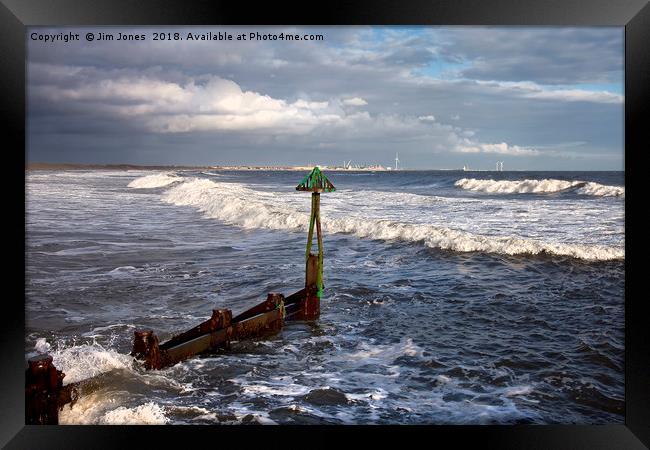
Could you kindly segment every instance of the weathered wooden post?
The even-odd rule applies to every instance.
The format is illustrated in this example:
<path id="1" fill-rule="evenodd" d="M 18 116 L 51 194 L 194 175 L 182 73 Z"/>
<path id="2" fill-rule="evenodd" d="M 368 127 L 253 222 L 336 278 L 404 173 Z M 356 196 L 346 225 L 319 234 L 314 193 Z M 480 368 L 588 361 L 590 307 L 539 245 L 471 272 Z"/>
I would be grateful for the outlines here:
<path id="1" fill-rule="evenodd" d="M 25 424 L 30 425 L 58 425 L 58 413 L 67 404 L 73 405 L 82 393 L 91 393 L 101 386 L 94 377 L 62 386 L 65 374 L 54 366 L 52 356 L 45 354 L 41 354 L 29 359 L 26 372 L 25 399 Z"/>
<path id="2" fill-rule="evenodd" d="M 300 302 L 299 311 L 294 317 L 295 319 L 310 320 L 318 318 L 320 314 L 320 300 L 323 290 L 323 247 L 320 217 L 320 192 L 331 192 L 335 191 L 335 187 L 320 170 L 317 166 L 302 181 L 295 190 L 304 191 L 312 191 L 311 211 L 306 252 L 306 297 Z M 311 250 L 313 238 L 314 225 L 316 225 L 318 248 L 318 255 L 311 254 Z"/>
<path id="3" fill-rule="evenodd" d="M 31 425 L 35 424 L 44 425 L 58 425 L 59 396 L 62 386 L 62 381 L 65 375 L 54 366 L 52 357 L 48 355 L 40 355 L 29 359 L 26 372 L 25 409 L 25 415 L 26 424 Z"/>

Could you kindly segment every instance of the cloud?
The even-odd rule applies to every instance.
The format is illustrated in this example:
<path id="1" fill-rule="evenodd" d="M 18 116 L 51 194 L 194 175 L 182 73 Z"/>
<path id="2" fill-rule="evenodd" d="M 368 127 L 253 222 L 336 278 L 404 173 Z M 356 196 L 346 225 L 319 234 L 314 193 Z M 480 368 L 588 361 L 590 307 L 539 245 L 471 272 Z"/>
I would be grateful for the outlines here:
<path id="1" fill-rule="evenodd" d="M 328 102 L 317 102 L 300 99 L 294 102 L 289 102 L 252 91 L 245 91 L 235 82 L 217 77 L 212 77 L 198 81 L 194 79 L 179 83 L 157 79 L 150 76 L 121 76 L 114 79 L 109 71 L 102 78 L 81 82 L 75 86 L 42 85 L 35 88 L 33 95 L 55 102 L 64 102 L 80 105 L 99 113 L 103 112 L 125 120 L 137 120 L 147 129 L 154 132 L 173 133 L 197 131 L 257 131 L 272 128 L 275 132 L 296 133 L 308 132 L 319 124 L 345 119 L 339 114 L 328 112 Z M 77 73 L 71 67 L 61 73 Z"/>
<path id="2" fill-rule="evenodd" d="M 439 55 L 448 61 L 465 64 L 460 70 L 461 77 L 472 79 L 512 81 L 531 81 L 542 84 L 593 83 L 621 82 L 623 75 L 624 28 L 599 27 L 585 28 L 551 27 L 531 27 L 523 28 L 501 27 L 449 27 L 438 32 L 437 36 L 440 40 Z"/>
<path id="3" fill-rule="evenodd" d="M 292 102 L 257 92 L 243 90 L 236 82 L 214 76 L 200 79 L 188 78 L 183 84 L 147 76 L 119 75 L 109 72 L 96 72 L 93 79 L 85 78 L 76 85 L 71 80 L 57 79 L 63 86 L 53 84 L 37 86 L 32 95 L 56 103 L 76 104 L 82 109 L 92 110 L 94 114 L 105 114 L 129 122 L 131 126 L 139 126 L 150 132 L 166 134 L 199 132 L 268 134 L 309 137 L 313 136 L 319 139 L 318 148 L 335 148 L 338 143 L 364 140 L 400 143 L 415 143 L 435 151 L 451 151 L 465 153 L 501 153 L 513 155 L 531 155 L 538 152 L 515 145 L 481 143 L 462 136 L 471 136 L 474 132 L 436 122 L 433 115 L 412 116 L 392 113 L 371 114 L 367 111 L 348 112 L 336 106 L 338 101 L 312 101 L 301 99 Z M 337 99 L 343 104 L 366 104 L 362 98 Z M 80 71 L 70 67 L 58 73 L 76 75 Z"/>
<path id="4" fill-rule="evenodd" d="M 546 87 L 530 81 L 524 82 L 517 82 L 487 81 L 477 80 L 476 83 L 502 92 L 509 91 L 511 95 L 523 98 L 546 100 L 575 102 L 576 101 L 602 103 L 623 103 L 624 97 L 621 95 L 605 91 L 590 91 L 578 89 L 561 89 L 550 87 Z"/>
<path id="5" fill-rule="evenodd" d="M 281 30 L 324 34 L 323 42 L 228 42 L 131 42 L 127 49 L 118 42 L 70 43 L 64 46 L 46 46 L 28 40 L 28 126 L 30 155 L 40 155 L 43 160 L 60 155 L 86 155 L 99 149 L 117 156 L 102 156 L 120 163 L 131 154 L 117 149 L 117 134 L 123 138 L 119 145 L 135 146 L 134 156 L 174 161 L 181 153 L 186 160 L 214 162 L 231 154 L 233 159 L 249 157 L 248 164 L 268 158 L 275 163 L 292 163 L 309 151 L 330 157 L 335 162 L 345 157 L 357 160 L 393 159 L 395 150 L 414 167 L 462 166 L 488 160 L 490 154 L 507 152 L 535 166 L 551 151 L 566 152 L 559 143 L 583 142 L 575 154 L 608 154 L 611 161 L 622 160 L 623 97 L 615 92 L 587 90 L 580 83 L 620 83 L 619 29 L 415 27 L 282 28 Z M 439 75 L 456 71 L 460 78 Z M 191 28 L 193 33 L 204 32 L 204 28 Z"/>
<path id="6" fill-rule="evenodd" d="M 343 100 L 342 102 L 344 105 L 353 106 L 363 106 L 368 104 L 367 101 L 362 98 L 358 97 L 354 97 L 352 98 L 348 98 Z"/>
<path id="7" fill-rule="evenodd" d="M 489 153 L 504 154 L 514 156 L 528 156 L 539 155 L 539 151 L 531 148 L 527 148 L 514 145 L 509 145 L 504 142 L 496 144 L 485 144 L 474 142 L 466 139 L 456 147 L 456 151 L 463 153 Z"/>
<path id="8" fill-rule="evenodd" d="M 524 94 L 524 97 L 545 100 L 576 101 L 606 103 L 616 103 L 621 104 L 624 100 L 623 96 L 604 91 L 599 92 L 595 91 L 587 91 L 576 89 L 568 89 L 546 90 L 541 89 Z"/>

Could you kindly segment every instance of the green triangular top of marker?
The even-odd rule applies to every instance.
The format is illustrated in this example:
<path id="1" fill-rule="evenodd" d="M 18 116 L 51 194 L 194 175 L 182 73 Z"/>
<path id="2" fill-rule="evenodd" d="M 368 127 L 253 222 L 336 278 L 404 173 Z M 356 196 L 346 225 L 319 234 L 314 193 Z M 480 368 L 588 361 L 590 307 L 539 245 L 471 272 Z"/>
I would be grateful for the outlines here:
<path id="1" fill-rule="evenodd" d="M 322 192 L 332 192 L 336 190 L 334 186 L 320 170 L 319 167 L 315 167 L 301 182 L 295 189 L 301 191 Z"/>

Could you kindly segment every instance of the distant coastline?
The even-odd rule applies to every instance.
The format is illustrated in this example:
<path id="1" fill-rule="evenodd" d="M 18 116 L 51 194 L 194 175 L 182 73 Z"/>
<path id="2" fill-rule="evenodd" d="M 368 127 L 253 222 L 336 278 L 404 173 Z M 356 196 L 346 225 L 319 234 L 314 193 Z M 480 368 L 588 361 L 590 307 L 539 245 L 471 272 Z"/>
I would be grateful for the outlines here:
<path id="1" fill-rule="evenodd" d="M 91 164 L 69 163 L 54 163 L 30 162 L 25 165 L 25 171 L 38 170 L 109 170 L 113 171 L 120 170 L 149 170 L 172 171 L 195 170 L 220 170 L 243 171 L 310 171 L 315 166 L 265 166 L 243 165 L 239 166 L 221 165 L 203 165 L 199 166 L 177 165 L 147 165 L 125 164 Z M 389 172 L 395 169 L 378 166 L 344 168 L 339 166 L 318 165 L 321 169 L 329 171 L 352 172 Z M 434 169 L 428 168 L 419 169 L 399 168 L 396 172 L 439 171 L 456 171 L 469 173 L 476 172 L 498 172 L 493 169 L 472 169 L 464 170 L 460 168 L 438 168 Z M 534 170 L 510 169 L 505 172 L 581 172 L 573 170 Z M 624 170 L 600 170 L 592 171 L 588 170 L 584 172 L 624 172 Z"/>
<path id="2" fill-rule="evenodd" d="M 210 168 L 206 166 L 191 166 L 169 165 L 145 165 L 123 164 L 90 164 L 68 163 L 46 163 L 36 162 L 34 163 L 27 163 L 25 167 L 26 170 L 108 170 L 182 170 L 205 169 Z"/>
<path id="3" fill-rule="evenodd" d="M 68 163 L 49 163 L 35 162 L 26 164 L 26 170 L 133 170 L 227 170 L 250 171 L 310 171 L 315 166 L 258 166 L 250 165 L 232 166 L 228 165 L 198 166 L 174 165 L 145 165 L 123 164 L 90 164 Z M 354 168 L 331 167 L 323 165 L 319 165 L 322 169 L 332 171 L 390 171 L 390 169 L 374 166 L 370 167 Z"/>

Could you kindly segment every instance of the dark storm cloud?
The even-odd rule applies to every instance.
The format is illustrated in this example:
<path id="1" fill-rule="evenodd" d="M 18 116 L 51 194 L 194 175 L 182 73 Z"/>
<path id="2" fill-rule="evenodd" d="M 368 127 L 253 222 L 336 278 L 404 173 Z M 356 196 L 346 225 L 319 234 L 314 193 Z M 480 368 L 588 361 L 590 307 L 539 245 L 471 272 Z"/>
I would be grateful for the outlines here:
<path id="1" fill-rule="evenodd" d="M 444 30 L 439 34 L 443 42 L 440 48 L 440 55 L 452 62 L 467 62 L 472 65 L 461 71 L 462 76 L 474 79 L 514 81 L 532 81 L 543 84 L 604 83 L 621 83 L 623 74 L 624 33 L 622 28 L 603 27 L 599 28 L 566 28 L 556 27 L 534 28 L 484 28 L 464 27 Z"/>
<path id="2" fill-rule="evenodd" d="M 493 158 L 512 157 L 511 168 L 558 167 L 557 159 L 574 160 L 577 168 L 619 168 L 622 160 L 622 99 L 619 94 L 570 87 L 577 83 L 610 82 L 620 68 L 614 53 L 621 30 L 606 29 L 589 30 L 436 28 L 407 29 L 401 28 L 334 27 L 281 29 L 276 27 L 256 31 L 324 34 L 324 42 L 99 42 L 49 46 L 29 41 L 28 88 L 28 157 L 32 160 L 202 164 L 233 163 L 259 164 L 339 163 L 344 159 L 389 164 L 397 150 L 414 167 L 461 167 L 465 162 L 492 167 Z M 198 34 L 225 28 L 166 29 Z M 460 70 L 461 79 L 427 72 L 432 65 L 442 74 Z M 113 29 L 109 32 L 140 32 L 144 29 Z M 231 34 L 252 31 L 228 27 Z M 460 69 L 449 62 L 462 62 Z M 544 83 L 562 83 L 557 88 Z"/>

